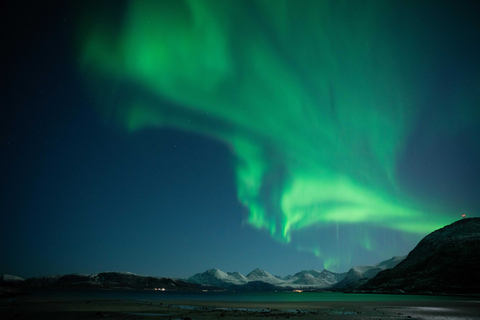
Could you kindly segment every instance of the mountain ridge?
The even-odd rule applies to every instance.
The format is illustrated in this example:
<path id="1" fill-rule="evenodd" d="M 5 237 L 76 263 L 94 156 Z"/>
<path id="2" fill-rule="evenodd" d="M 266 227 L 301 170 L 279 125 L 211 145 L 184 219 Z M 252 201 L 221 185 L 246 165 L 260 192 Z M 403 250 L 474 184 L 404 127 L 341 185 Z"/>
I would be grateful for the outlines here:
<path id="1" fill-rule="evenodd" d="M 114 288 L 133 289 L 187 290 L 199 290 L 212 289 L 248 291 L 285 291 L 297 289 L 314 290 L 338 289 L 342 286 L 335 285 L 344 280 L 348 273 L 336 273 L 325 269 L 321 271 L 315 270 L 303 270 L 294 274 L 283 277 L 275 276 L 264 270 L 257 268 L 253 270 L 245 276 L 238 272 L 225 272 L 217 268 L 213 268 L 185 279 L 177 279 L 139 275 L 129 272 L 103 272 L 91 274 L 75 274 L 42 276 L 25 279 L 10 275 L 1 275 L 0 282 L 3 286 L 19 286 L 25 288 L 61 287 L 78 288 L 87 288 L 110 289 Z M 350 271 L 360 267 L 368 271 L 374 269 L 379 265 L 385 264 L 393 258 L 371 266 L 362 266 L 352 267 Z"/>
<path id="2" fill-rule="evenodd" d="M 227 272 L 214 268 L 185 279 L 176 279 L 137 275 L 129 272 L 103 272 L 89 275 L 81 274 L 57 275 L 34 277 L 25 280 L 13 275 L 0 275 L 0 295 L 23 291 L 13 289 L 53 287 L 112 289 L 111 288 L 133 289 L 192 290 L 264 290 L 333 290 L 347 292 L 401 293 L 468 294 L 480 292 L 480 218 L 467 218 L 455 222 L 431 233 L 422 239 L 416 247 L 406 256 L 397 256 L 373 265 L 354 266 L 346 273 L 337 273 L 326 270 L 305 270 L 283 277 L 275 276 L 259 268 L 254 269 L 246 277 L 238 272 Z"/>
<path id="3" fill-rule="evenodd" d="M 225 272 L 215 268 L 209 269 L 202 273 L 198 273 L 191 277 L 185 279 L 185 281 L 204 286 L 217 286 L 224 289 L 242 289 L 242 286 L 252 285 L 253 281 L 257 283 L 254 287 L 258 287 L 261 283 L 269 285 L 269 288 L 275 287 L 276 290 L 302 289 L 309 290 L 342 289 L 361 279 L 369 279 L 375 276 L 379 272 L 392 267 L 404 259 L 404 257 L 395 257 L 378 263 L 371 266 L 354 266 L 348 272 L 338 273 L 327 270 L 320 271 L 312 269 L 310 270 L 303 270 L 294 274 L 283 277 L 274 276 L 266 271 L 259 268 L 253 270 L 245 276 L 237 272 Z M 355 274 L 350 279 L 346 280 L 346 277 L 350 274 Z M 238 278 L 233 278 L 231 274 L 236 274 Z"/>
<path id="4" fill-rule="evenodd" d="M 418 293 L 467 294 L 480 292 L 480 218 L 465 218 L 437 230 L 424 237 L 402 262 L 392 269 L 382 271 L 358 289 L 364 292 L 395 292 Z"/>

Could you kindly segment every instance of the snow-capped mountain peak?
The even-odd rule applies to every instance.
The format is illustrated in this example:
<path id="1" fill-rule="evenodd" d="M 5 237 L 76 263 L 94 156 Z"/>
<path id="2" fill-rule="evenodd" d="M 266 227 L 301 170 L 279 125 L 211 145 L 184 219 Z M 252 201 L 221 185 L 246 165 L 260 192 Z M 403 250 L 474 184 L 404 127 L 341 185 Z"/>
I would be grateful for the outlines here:
<path id="1" fill-rule="evenodd" d="M 272 277 L 272 275 L 265 271 L 259 268 L 256 268 L 247 275 L 247 278 L 251 279 L 256 278 L 271 277 Z"/>
<path id="2" fill-rule="evenodd" d="M 312 277 L 317 277 L 322 273 L 316 270 L 304 270 L 294 274 L 293 278 L 294 277 L 301 277 L 307 274 L 314 276 Z"/>
<path id="3" fill-rule="evenodd" d="M 228 274 L 216 268 L 214 268 L 206 271 L 208 274 L 219 279 L 226 279 L 228 278 Z"/>
<path id="4" fill-rule="evenodd" d="M 287 280 L 289 286 L 296 287 L 301 287 L 305 288 L 309 287 L 322 288 L 327 288 L 341 280 L 345 277 L 345 273 L 334 273 L 327 270 L 320 271 L 314 270 L 304 270 L 297 273 L 293 276 Z"/>
<path id="5" fill-rule="evenodd" d="M 216 268 L 212 268 L 202 273 L 198 273 L 188 279 L 189 282 L 205 285 L 211 286 L 215 286 L 224 287 L 230 285 L 239 285 L 247 283 L 248 281 L 244 276 L 237 272 L 227 273 Z"/>
<path id="6" fill-rule="evenodd" d="M 271 284 L 278 284 L 282 282 L 282 280 L 259 268 L 256 268 L 256 269 L 249 273 L 246 278 L 250 281 L 260 281 L 265 282 Z"/>

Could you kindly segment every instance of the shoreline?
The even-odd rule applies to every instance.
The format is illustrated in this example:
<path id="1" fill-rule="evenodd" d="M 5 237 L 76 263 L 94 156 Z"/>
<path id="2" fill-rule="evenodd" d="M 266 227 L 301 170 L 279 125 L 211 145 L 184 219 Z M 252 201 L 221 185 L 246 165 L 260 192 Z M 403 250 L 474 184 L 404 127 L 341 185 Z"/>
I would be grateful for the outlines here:
<path id="1" fill-rule="evenodd" d="M 461 319 L 479 319 L 480 299 L 474 297 L 462 299 L 443 300 L 361 301 L 213 301 L 187 300 L 138 300 L 125 298 L 119 299 L 111 298 L 97 298 L 89 299 L 85 297 L 73 298 L 66 296 L 62 298 L 54 295 L 44 294 L 20 296 L 0 299 L 0 318 L 5 319 L 150 319 L 195 319 L 199 320 L 220 319 L 228 320 L 233 319 L 302 319 L 306 320 L 321 319 L 325 320 L 348 319 L 379 320 L 400 319 L 438 319 L 439 317 Z"/>

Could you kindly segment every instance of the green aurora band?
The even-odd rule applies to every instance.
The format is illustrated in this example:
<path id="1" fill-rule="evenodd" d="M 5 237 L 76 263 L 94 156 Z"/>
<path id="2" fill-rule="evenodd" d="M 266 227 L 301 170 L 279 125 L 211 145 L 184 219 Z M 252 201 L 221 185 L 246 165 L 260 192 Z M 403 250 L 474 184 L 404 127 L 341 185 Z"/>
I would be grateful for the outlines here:
<path id="1" fill-rule="evenodd" d="M 347 263 L 355 250 L 373 250 L 379 246 L 371 230 L 381 229 L 400 236 L 400 240 L 414 243 L 427 233 L 452 222 L 453 218 L 433 205 L 413 199 L 402 189 L 397 176 L 397 163 L 418 115 L 418 80 L 414 77 L 416 65 L 411 62 L 421 56 L 415 38 L 399 41 L 413 31 L 397 17 L 396 4 L 390 1 L 200 1 L 132 1 L 127 3 L 121 14 L 109 17 L 101 7 L 85 9 L 80 28 L 81 71 L 91 81 L 115 91 L 123 91 L 122 98 L 100 100 L 107 119 L 113 120 L 132 132 L 143 128 L 168 127 L 200 134 L 225 142 L 232 150 L 238 199 L 249 210 L 245 222 L 256 228 L 268 231 L 274 239 L 314 253 L 323 260 L 325 267 L 334 268 Z M 330 233 L 337 247 L 319 241 L 315 233 Z M 387 245 L 390 254 L 399 254 L 396 239 Z M 338 241 L 348 244 L 348 252 L 339 252 Z"/>

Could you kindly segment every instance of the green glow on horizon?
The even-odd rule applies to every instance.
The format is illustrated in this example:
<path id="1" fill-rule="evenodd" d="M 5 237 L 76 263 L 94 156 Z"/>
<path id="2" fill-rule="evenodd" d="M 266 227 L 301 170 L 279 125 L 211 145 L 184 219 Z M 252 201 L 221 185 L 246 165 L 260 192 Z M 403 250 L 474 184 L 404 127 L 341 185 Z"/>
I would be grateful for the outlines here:
<path id="1" fill-rule="evenodd" d="M 130 1 L 119 27 L 85 20 L 82 30 L 82 70 L 95 78 L 126 81 L 149 93 L 150 99 L 141 95 L 117 103 L 115 116 L 126 129 L 133 131 L 148 127 L 170 127 L 210 136 L 229 144 L 234 155 L 238 199 L 249 211 L 246 223 L 268 232 L 277 240 L 298 245 L 294 237 L 309 228 L 326 228 L 336 224 L 343 226 L 359 224 L 390 229 L 419 236 L 450 223 L 452 218 L 407 197 L 398 184 L 396 174 L 397 158 L 401 153 L 416 117 L 415 83 L 410 75 L 415 72 L 409 62 L 415 54 L 415 46 L 406 47 L 392 41 L 388 28 L 393 27 L 395 11 L 391 2 L 348 1 L 254 1 L 252 7 L 243 1 Z M 324 252 L 321 243 L 309 243 L 309 251 L 324 259 L 325 266 L 338 265 L 337 259 Z M 351 234 L 367 250 L 372 249 L 372 241 L 363 230 Z M 166 107 L 160 102 L 170 101 L 173 106 Z"/>

